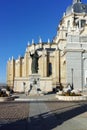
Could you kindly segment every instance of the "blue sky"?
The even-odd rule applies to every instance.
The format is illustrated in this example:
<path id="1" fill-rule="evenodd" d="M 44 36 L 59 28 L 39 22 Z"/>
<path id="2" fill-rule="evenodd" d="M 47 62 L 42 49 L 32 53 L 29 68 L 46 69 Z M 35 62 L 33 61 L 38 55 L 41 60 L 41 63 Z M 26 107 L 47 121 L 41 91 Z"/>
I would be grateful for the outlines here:
<path id="1" fill-rule="evenodd" d="M 28 40 L 31 44 L 31 42 L 33 38 L 36 44 L 41 36 L 42 40 L 46 42 L 49 37 L 50 40 L 54 39 L 53 38 L 56 34 L 57 26 L 65 11 L 68 5 L 69 6 L 72 2 L 72 0 L 60 0 L 62 1 L 56 0 L 0 0 L 0 83 L 2 82 L 6 82 L 6 65 L 9 58 L 10 56 L 10 59 L 13 55 L 16 60 L 19 55 L 23 56 L 25 52 L 27 46 Z M 84 0 L 81 2 L 87 3 L 87 1 L 85 0 Z"/>

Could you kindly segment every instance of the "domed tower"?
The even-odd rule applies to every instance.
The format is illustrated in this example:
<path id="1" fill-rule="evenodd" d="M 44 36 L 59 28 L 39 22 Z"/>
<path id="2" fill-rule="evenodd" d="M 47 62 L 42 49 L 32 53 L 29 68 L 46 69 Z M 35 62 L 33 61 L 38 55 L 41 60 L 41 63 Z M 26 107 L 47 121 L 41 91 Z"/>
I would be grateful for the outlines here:
<path id="1" fill-rule="evenodd" d="M 68 33 L 74 33 L 78 28 L 80 32 L 83 27 L 84 29 L 84 27 L 86 23 L 87 17 L 87 4 L 82 3 L 81 0 L 73 0 L 71 5 L 67 7 L 66 11 L 65 11 L 61 20 L 58 26 L 57 33 L 56 37 L 53 39 L 54 42 L 58 44 L 59 48 L 62 50 L 65 48 L 66 44 L 67 37 Z"/>
<path id="2" fill-rule="evenodd" d="M 61 78 L 61 82 L 63 83 L 65 78 L 66 82 L 72 84 L 72 82 L 74 82 L 74 87 L 76 86 L 81 88 L 82 84 L 83 84 L 82 73 L 83 68 L 82 67 L 82 57 L 81 57 L 83 54 L 80 43 L 79 39 L 81 39 L 83 43 L 84 40 L 87 44 L 87 38 L 86 40 L 87 34 L 87 4 L 82 3 L 82 1 L 80 0 L 73 0 L 71 5 L 67 7 L 65 12 L 64 13 L 62 18 L 58 26 L 57 33 L 57 34 L 53 41 L 54 41 L 54 43 L 58 44 L 59 50 L 61 50 L 60 54 L 60 58 L 61 64 L 60 62 Z M 86 47 L 87 45 L 84 43 L 82 44 Z M 87 76 L 87 75 L 85 76 L 86 78 Z M 78 80 L 79 82 L 79 83 L 77 82 Z M 72 81 L 73 79 L 74 81 Z"/>
<path id="3" fill-rule="evenodd" d="M 63 21 L 66 23 L 67 27 L 67 35 L 66 39 L 64 53 L 65 51 L 66 63 L 66 72 L 67 82 L 71 84 L 75 89 L 78 89 L 83 90 L 85 85 L 87 86 L 87 4 L 82 3 L 81 0 L 73 0 L 72 5 L 70 5 L 66 10 L 64 18 L 63 16 Z"/>

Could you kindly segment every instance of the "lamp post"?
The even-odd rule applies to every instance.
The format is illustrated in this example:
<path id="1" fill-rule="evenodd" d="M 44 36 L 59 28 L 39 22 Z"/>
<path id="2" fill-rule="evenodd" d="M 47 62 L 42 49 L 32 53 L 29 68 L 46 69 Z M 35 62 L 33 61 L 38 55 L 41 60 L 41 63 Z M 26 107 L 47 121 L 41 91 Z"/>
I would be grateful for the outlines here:
<path id="1" fill-rule="evenodd" d="M 86 59 L 87 61 L 87 57 L 84 57 L 83 55 L 82 60 L 82 91 L 83 93 L 84 85 L 86 85 L 86 80 L 85 67 L 85 63 L 84 63 Z M 84 79 L 84 75 L 85 77 L 85 82 Z"/>
<path id="2" fill-rule="evenodd" d="M 73 82 L 73 73 L 74 69 L 72 67 L 71 69 L 72 79 L 72 83 L 71 87 L 72 91 L 74 89 Z"/>
<path id="3" fill-rule="evenodd" d="M 82 93 L 83 91 L 84 80 L 83 76 L 84 78 L 84 65 L 85 57 L 83 55 L 82 60 Z"/>

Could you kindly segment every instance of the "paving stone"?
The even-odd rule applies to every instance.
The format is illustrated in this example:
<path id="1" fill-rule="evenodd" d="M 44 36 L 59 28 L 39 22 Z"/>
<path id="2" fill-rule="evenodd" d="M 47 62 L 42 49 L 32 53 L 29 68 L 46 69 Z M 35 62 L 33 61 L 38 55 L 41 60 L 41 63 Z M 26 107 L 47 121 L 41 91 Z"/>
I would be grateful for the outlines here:
<path id="1" fill-rule="evenodd" d="M 87 117 L 87 102 L 68 102 L 54 101 L 56 100 L 50 101 L 52 100 L 45 101 L 35 100 L 37 101 L 23 102 L 10 102 L 0 103 L 0 130 L 87 130 L 87 121 L 86 123 Z M 45 99 L 46 97 L 48 98 L 52 98 L 51 95 L 49 96 L 43 97 L 41 97 Z M 39 96 L 38 99 L 40 98 Z M 54 100 L 54 97 L 53 98 Z"/>

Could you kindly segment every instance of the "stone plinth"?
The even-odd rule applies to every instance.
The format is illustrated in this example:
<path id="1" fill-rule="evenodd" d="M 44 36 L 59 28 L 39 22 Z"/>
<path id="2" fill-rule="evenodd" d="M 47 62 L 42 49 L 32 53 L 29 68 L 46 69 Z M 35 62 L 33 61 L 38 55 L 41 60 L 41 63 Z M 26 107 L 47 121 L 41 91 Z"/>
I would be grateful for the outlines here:
<path id="1" fill-rule="evenodd" d="M 41 78 L 40 81 L 40 88 L 43 93 L 47 93 L 52 91 L 53 90 L 52 79 L 53 78 L 47 77 L 43 77 L 45 78 Z"/>
<path id="2" fill-rule="evenodd" d="M 53 89 L 52 80 L 54 80 L 50 77 L 43 77 L 45 78 L 42 77 L 38 74 L 31 74 L 33 75 L 29 75 L 29 77 L 25 78 L 26 77 L 21 78 L 23 77 L 19 78 L 17 78 L 19 77 L 15 78 L 14 85 L 14 92 L 24 93 L 32 95 L 46 93 L 51 92 Z"/>
<path id="3" fill-rule="evenodd" d="M 29 77 L 25 78 L 26 77 L 23 77 L 19 78 L 21 77 L 16 77 L 14 81 L 14 90 L 13 88 L 14 92 L 17 92 L 22 93 L 26 91 L 26 89 L 29 89 Z"/>
<path id="4" fill-rule="evenodd" d="M 29 79 L 31 88 L 32 87 L 32 88 L 29 93 L 32 94 L 39 94 L 51 92 L 53 88 L 52 85 L 52 78 L 48 78 L 48 77 L 41 78 L 41 76 L 37 74 L 33 74 L 29 76 L 30 78 Z M 32 85 L 32 86 L 31 86 L 31 85 Z"/>
<path id="5" fill-rule="evenodd" d="M 29 96 L 30 95 L 36 95 L 41 94 L 40 83 L 40 75 L 35 73 L 35 74 L 30 75 L 29 78 L 29 89 L 27 91 Z"/>

